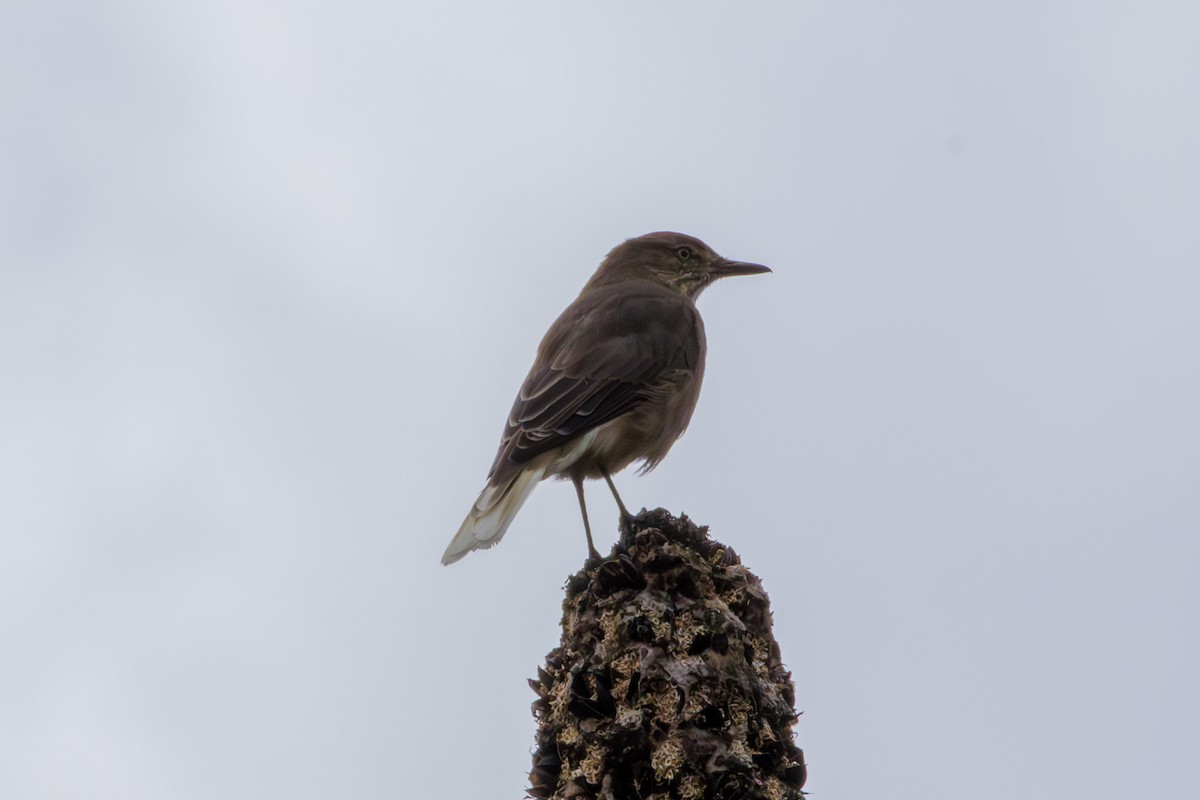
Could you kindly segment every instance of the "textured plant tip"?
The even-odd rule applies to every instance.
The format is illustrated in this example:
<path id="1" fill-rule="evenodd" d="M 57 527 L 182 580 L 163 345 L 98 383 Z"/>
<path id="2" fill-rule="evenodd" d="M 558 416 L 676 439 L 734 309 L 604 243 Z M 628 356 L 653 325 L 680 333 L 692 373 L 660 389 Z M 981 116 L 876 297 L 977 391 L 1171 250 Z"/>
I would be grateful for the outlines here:
<path id="1" fill-rule="evenodd" d="M 758 578 L 746 569 L 732 549 L 709 538 L 707 529 L 659 509 L 638 514 L 609 557 L 568 578 L 563 606 L 562 640 L 530 683 L 538 698 L 532 705 L 538 726 L 529 795 L 540 800 L 591 798 L 598 800 L 689 800 L 697 798 L 720 800 L 787 800 L 801 797 L 806 775 L 802 751 L 794 744 L 794 687 L 772 633 L 769 600 Z"/>

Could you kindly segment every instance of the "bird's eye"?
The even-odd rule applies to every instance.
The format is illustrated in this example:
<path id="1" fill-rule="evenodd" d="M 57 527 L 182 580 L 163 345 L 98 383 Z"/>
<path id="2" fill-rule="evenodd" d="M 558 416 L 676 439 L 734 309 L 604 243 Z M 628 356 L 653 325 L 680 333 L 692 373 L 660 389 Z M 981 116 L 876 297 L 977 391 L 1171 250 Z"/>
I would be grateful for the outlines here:
<path id="1" fill-rule="evenodd" d="M 690 248 L 686 247 L 680 247 L 677 251 L 677 255 L 681 260 L 685 261 L 689 260 L 692 256 L 692 252 Z"/>

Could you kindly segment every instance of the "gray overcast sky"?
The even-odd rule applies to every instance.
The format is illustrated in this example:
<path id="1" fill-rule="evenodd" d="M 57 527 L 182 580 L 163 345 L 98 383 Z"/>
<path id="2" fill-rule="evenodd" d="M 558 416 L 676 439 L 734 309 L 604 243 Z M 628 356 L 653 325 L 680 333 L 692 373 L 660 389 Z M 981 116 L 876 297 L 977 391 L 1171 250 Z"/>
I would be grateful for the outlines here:
<path id="1" fill-rule="evenodd" d="M 0 795 L 7 799 L 521 797 L 534 735 L 527 680 L 557 640 L 561 584 L 586 553 L 570 484 L 542 484 L 499 546 L 444 569 L 437 560 L 483 483 L 508 407 L 542 333 L 614 243 L 653 229 L 695 233 L 727 256 L 773 265 L 774 275 L 717 284 L 701 301 L 711 343 L 705 389 L 689 432 L 654 474 L 617 478 L 626 502 L 686 512 L 736 549 L 770 590 L 783 656 L 794 672 L 812 791 L 822 798 L 1193 797 L 1200 738 L 1200 500 L 1200 102 L 1200 7 L 1186 2 L 790 2 L 784 3 L 6 2 L 0 31 Z M 601 483 L 588 493 L 602 550 L 615 539 L 615 511 Z"/>

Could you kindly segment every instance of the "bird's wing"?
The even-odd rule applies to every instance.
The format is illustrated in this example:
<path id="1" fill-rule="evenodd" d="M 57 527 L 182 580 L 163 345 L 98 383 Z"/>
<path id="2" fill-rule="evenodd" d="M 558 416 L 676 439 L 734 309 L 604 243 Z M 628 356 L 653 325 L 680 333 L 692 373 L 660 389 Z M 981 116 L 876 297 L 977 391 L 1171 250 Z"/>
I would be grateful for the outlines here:
<path id="1" fill-rule="evenodd" d="M 698 315 L 691 302 L 677 294 L 648 283 L 598 289 L 580 298 L 561 315 L 542 342 L 538 356 L 513 405 L 490 477 L 503 479 L 505 473 L 540 454 L 547 452 L 631 411 L 668 388 L 684 372 L 695 369 L 701 357 L 701 341 L 697 333 Z"/>

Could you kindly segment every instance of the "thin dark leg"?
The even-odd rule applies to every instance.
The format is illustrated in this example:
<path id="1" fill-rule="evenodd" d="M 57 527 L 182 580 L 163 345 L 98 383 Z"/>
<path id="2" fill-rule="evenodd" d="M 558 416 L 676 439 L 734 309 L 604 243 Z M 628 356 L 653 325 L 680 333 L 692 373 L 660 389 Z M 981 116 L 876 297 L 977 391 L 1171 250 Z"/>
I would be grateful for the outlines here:
<path id="1" fill-rule="evenodd" d="M 589 560 L 600 561 L 601 556 L 594 546 L 589 523 L 586 507 L 582 479 L 578 477 L 572 477 L 578 498 L 584 524 L 589 553 Z"/>
<path id="2" fill-rule="evenodd" d="M 613 495 L 619 508 L 620 514 L 620 522 L 622 530 L 627 531 L 632 531 L 632 516 L 628 511 L 622 501 L 618 493 L 614 483 L 610 475 L 606 469 L 601 468 L 601 472 Z"/>

